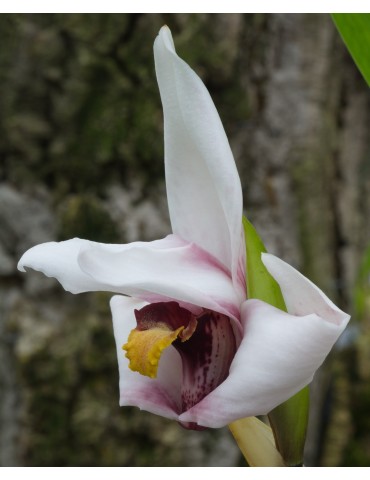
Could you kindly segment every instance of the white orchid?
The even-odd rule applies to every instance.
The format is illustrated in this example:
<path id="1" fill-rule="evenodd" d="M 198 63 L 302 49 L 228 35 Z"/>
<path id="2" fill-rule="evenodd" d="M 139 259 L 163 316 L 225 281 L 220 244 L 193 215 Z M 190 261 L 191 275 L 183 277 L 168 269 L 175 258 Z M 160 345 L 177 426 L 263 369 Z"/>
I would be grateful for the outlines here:
<path id="1" fill-rule="evenodd" d="M 23 272 L 26 266 L 58 279 L 65 289 L 73 293 L 102 290 L 116 293 L 111 302 L 120 376 L 120 405 L 131 405 L 179 421 L 188 428 L 221 427 L 243 417 L 265 414 L 308 384 L 349 321 L 349 316 L 340 310 L 313 284 L 290 266 L 273 255 L 263 254 L 263 263 L 280 286 L 289 314 L 263 302 L 247 298 L 245 272 L 245 246 L 242 225 L 242 191 L 233 156 L 219 116 L 208 92 L 200 79 L 188 65 L 177 56 L 170 31 L 163 26 L 154 44 L 155 64 L 164 113 L 166 186 L 173 234 L 154 242 L 136 242 L 126 245 L 101 244 L 79 239 L 41 244 L 30 249 L 21 258 L 18 267 Z"/>

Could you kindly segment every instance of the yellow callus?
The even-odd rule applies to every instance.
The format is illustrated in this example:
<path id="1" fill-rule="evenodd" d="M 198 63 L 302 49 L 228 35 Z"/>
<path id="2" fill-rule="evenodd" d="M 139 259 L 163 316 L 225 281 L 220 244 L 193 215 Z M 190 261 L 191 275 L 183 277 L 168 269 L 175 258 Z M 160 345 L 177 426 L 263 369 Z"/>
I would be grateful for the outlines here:
<path id="1" fill-rule="evenodd" d="M 155 328 L 151 328 L 147 330 L 143 330 L 133 329 L 130 333 L 127 343 L 123 345 L 122 349 L 126 351 L 126 357 L 130 360 L 129 368 L 151 378 L 156 378 L 159 361 L 163 351 L 175 341 L 184 329 L 184 325 L 175 330 L 170 329 L 165 325 L 158 324 Z"/>

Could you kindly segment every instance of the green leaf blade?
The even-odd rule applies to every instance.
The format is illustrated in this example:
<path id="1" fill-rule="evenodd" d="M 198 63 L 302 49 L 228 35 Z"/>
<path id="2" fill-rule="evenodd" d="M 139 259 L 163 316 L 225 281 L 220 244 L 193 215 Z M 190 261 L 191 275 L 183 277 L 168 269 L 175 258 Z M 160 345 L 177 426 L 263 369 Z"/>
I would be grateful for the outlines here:
<path id="1" fill-rule="evenodd" d="M 334 22 L 355 63 L 369 86 L 370 86 L 370 13 L 333 13 L 331 15 Z"/>
<path id="2" fill-rule="evenodd" d="M 261 239 L 252 224 L 243 216 L 243 224 L 246 242 L 247 270 L 247 294 L 248 298 L 255 298 L 266 302 L 282 310 L 287 311 L 285 303 L 279 286 L 267 270 L 262 261 L 261 254 L 267 252 L 267 251 Z"/>
<path id="3" fill-rule="evenodd" d="M 291 466 L 299 465 L 303 463 L 303 453 L 307 429 L 309 405 L 309 389 L 306 387 L 269 413 L 269 421 L 274 434 L 276 446 L 283 458 L 286 465 Z M 255 298 L 264 301 L 281 310 L 287 311 L 280 287 L 267 270 L 262 261 L 262 253 L 267 251 L 261 239 L 252 224 L 243 216 L 243 224 L 246 242 L 247 270 L 247 294 L 248 298 Z"/>

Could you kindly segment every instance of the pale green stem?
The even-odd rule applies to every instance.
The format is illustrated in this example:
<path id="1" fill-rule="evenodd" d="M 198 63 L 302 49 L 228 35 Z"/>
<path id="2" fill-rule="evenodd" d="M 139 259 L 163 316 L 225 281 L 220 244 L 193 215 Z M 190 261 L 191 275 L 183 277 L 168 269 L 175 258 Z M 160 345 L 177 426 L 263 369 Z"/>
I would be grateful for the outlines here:
<path id="1" fill-rule="evenodd" d="M 281 467 L 285 466 L 282 457 L 276 448 L 273 434 L 271 428 L 255 417 L 248 417 L 236 421 L 230 424 L 229 427 L 239 447 L 249 466 L 254 467 L 260 466 L 263 467 Z"/>

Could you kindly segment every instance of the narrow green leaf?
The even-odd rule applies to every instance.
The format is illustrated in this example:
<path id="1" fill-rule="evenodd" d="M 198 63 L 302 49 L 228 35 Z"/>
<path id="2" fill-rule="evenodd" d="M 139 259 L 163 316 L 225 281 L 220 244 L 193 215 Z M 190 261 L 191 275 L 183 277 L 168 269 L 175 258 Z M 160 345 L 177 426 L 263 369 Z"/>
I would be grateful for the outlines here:
<path id="1" fill-rule="evenodd" d="M 281 454 L 287 466 L 301 466 L 303 463 L 303 454 L 306 436 L 309 410 L 309 388 L 307 386 L 295 395 L 271 411 L 268 416 L 274 435 L 277 448 Z"/>
<path id="2" fill-rule="evenodd" d="M 369 87 L 370 85 L 370 13 L 333 13 L 332 16 L 334 22 L 355 63 L 365 79 Z"/>
<path id="3" fill-rule="evenodd" d="M 354 299 L 354 311 L 356 319 L 359 321 L 363 320 L 369 309 L 368 300 L 370 297 L 370 285 L 369 281 L 370 275 L 370 246 L 368 246 L 362 258 L 358 272 L 355 284 L 353 297 Z"/>
<path id="4" fill-rule="evenodd" d="M 276 445 L 284 460 L 286 465 L 290 466 L 302 464 L 303 460 L 303 452 L 306 434 L 308 418 L 309 398 L 309 390 L 306 386 L 304 389 L 269 413 L 269 420 L 274 434 Z M 282 310 L 287 311 L 285 303 L 279 286 L 267 270 L 261 259 L 261 253 L 266 252 L 265 246 L 252 224 L 243 216 L 243 224 L 246 242 L 247 270 L 247 294 L 248 298 L 255 298 L 266 302 Z"/>
<path id="5" fill-rule="evenodd" d="M 282 310 L 287 311 L 286 307 L 279 285 L 270 274 L 262 262 L 261 257 L 261 253 L 267 252 L 267 251 L 261 239 L 252 224 L 243 216 L 243 224 L 246 242 L 247 270 L 247 294 L 248 298 L 255 298 L 266 302 Z"/>

